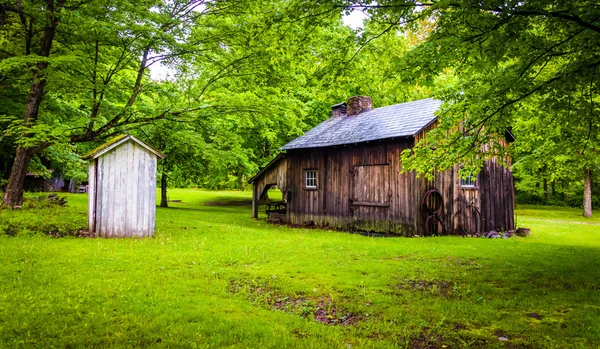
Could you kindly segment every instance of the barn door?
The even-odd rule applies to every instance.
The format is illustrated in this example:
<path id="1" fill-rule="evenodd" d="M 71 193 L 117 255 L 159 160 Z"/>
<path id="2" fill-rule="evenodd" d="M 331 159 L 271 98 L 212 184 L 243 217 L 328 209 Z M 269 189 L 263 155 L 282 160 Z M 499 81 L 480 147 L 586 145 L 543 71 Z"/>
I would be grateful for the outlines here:
<path id="1" fill-rule="evenodd" d="M 389 232 L 389 223 L 388 219 L 389 215 L 390 199 L 390 169 L 388 164 L 381 164 L 377 165 L 362 165 L 354 166 L 353 173 L 351 214 L 352 212 L 354 230 L 371 231 L 386 233 Z"/>

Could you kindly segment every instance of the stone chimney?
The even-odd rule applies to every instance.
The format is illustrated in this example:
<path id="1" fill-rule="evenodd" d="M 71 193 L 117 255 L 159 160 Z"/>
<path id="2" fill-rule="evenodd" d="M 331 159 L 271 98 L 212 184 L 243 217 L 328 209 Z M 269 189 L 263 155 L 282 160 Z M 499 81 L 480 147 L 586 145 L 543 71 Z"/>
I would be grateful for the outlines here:
<path id="1" fill-rule="evenodd" d="M 341 117 L 345 117 L 347 114 L 347 106 L 346 102 L 341 102 L 343 103 L 339 103 L 332 106 L 332 118 Z"/>
<path id="2" fill-rule="evenodd" d="M 365 96 L 355 96 L 349 98 L 347 102 L 347 116 L 353 116 L 372 109 L 372 101 L 371 97 Z"/>

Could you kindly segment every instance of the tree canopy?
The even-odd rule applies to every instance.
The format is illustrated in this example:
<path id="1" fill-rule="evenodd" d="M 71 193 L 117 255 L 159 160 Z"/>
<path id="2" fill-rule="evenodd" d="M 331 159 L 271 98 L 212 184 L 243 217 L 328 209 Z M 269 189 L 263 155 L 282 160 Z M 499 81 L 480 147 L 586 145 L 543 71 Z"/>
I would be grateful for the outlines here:
<path id="1" fill-rule="evenodd" d="M 428 176 L 461 163 L 463 176 L 477 172 L 485 160 L 496 158 L 514 165 L 520 191 L 548 193 L 547 186 L 566 194 L 569 181 L 577 183 L 577 192 L 586 193 L 586 213 L 591 213 L 591 184 L 598 168 L 599 128 L 598 66 L 600 62 L 600 9 L 594 1 L 478 1 L 346 0 L 322 2 L 299 0 L 258 1 L 150 0 L 135 3 L 119 0 L 84 2 L 72 0 L 4 1 L 0 6 L 0 94 L 1 168 L 8 181 L 3 203 L 12 205 L 20 203 L 24 174 L 44 162 L 75 178 L 83 178 L 80 164 L 72 157 L 113 135 L 130 131 L 172 156 L 161 165 L 165 180 L 181 185 L 192 183 L 211 188 L 244 188 L 245 180 L 276 155 L 281 146 L 328 117 L 330 106 L 352 95 L 371 95 L 375 107 L 433 96 L 446 102 L 438 114 L 440 124 L 416 146 L 403 154 L 404 169 Z M 364 11 L 368 17 L 363 27 L 354 31 L 341 20 L 351 11 Z M 148 70 L 160 63 L 175 72 L 169 81 L 153 81 Z M 507 128 L 517 135 L 517 141 L 509 147 L 503 137 Z"/>
<path id="2" fill-rule="evenodd" d="M 399 62 L 398 69 L 404 71 L 406 76 L 420 77 L 428 76 L 436 80 L 435 96 L 447 102 L 439 113 L 439 127 L 430 133 L 417 147 L 404 153 L 403 158 L 407 170 L 415 170 L 429 177 L 436 170 L 448 169 L 457 163 L 463 163 L 463 173 L 475 173 L 487 158 L 507 159 L 511 148 L 504 146 L 503 136 L 507 127 L 519 131 L 516 148 L 550 152 L 556 155 L 555 160 L 572 170 L 572 176 L 586 179 L 586 187 L 591 186 L 589 174 L 593 168 L 598 168 L 599 86 L 597 72 L 600 61 L 600 27 L 597 20 L 600 16 L 600 9 L 594 1 L 461 1 L 387 1 L 349 2 L 349 6 L 365 6 L 375 20 L 396 25 L 398 29 L 419 30 L 425 22 L 432 26 L 425 33 L 424 39 Z M 543 163 L 547 158 L 539 158 L 537 164 Z M 532 162 L 524 158 L 521 165 Z"/>

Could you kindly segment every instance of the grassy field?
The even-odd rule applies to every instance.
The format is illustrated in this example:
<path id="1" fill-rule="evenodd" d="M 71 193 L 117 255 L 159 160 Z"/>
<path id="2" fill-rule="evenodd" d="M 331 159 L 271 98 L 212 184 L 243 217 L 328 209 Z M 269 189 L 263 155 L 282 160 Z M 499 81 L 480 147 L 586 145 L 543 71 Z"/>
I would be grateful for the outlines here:
<path id="1" fill-rule="evenodd" d="M 449 237 L 419 238 L 372 238 L 340 232 L 282 227 L 251 219 L 248 203 L 249 193 L 172 190 L 170 197 L 182 201 L 167 209 L 158 208 L 156 238 L 112 240 L 68 237 L 58 238 L 38 233 L 41 229 L 58 235 L 86 225 L 86 195 L 69 195 L 69 207 L 0 212 L 0 348 L 23 347 L 151 347 L 180 348 L 231 347 L 322 348 L 392 347 L 426 348 L 489 347 L 530 348 L 600 347 L 600 218 L 584 220 L 577 209 L 520 207 L 517 216 L 518 225 L 533 229 L 529 238 L 487 239 Z"/>

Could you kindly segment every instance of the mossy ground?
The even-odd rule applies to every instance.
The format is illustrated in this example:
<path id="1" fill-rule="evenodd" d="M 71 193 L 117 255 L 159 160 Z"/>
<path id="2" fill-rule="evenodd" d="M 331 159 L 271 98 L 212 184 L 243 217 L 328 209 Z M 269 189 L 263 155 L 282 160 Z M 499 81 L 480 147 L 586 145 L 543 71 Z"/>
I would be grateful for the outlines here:
<path id="1" fill-rule="evenodd" d="M 69 237 L 59 238 L 37 232 L 57 228 L 67 232 L 86 227 L 86 195 L 68 195 L 69 206 L 0 212 L 0 228 L 10 226 L 19 231 L 12 236 L 0 235 L 0 347 L 240 347 L 323 347 L 338 348 L 377 347 L 447 348 L 466 347 L 600 347 L 600 219 L 582 219 L 577 209 L 526 207 L 518 208 L 518 224 L 533 230 L 529 238 L 485 239 L 451 237 L 417 238 L 372 238 L 340 232 L 279 226 L 250 218 L 250 207 L 243 204 L 250 192 L 213 192 L 187 189 L 170 191 L 170 198 L 183 201 L 167 209 L 157 208 L 157 237 L 148 239 L 96 239 Z"/>

